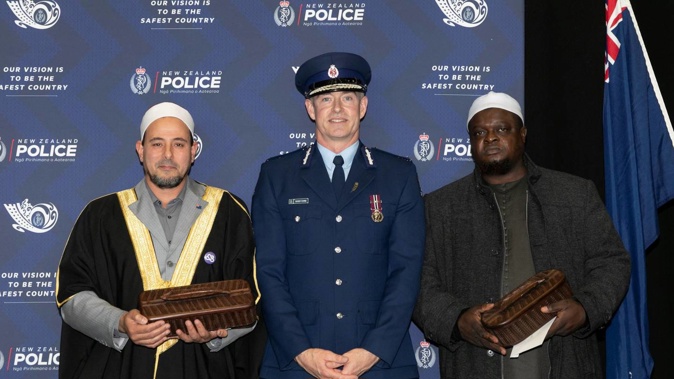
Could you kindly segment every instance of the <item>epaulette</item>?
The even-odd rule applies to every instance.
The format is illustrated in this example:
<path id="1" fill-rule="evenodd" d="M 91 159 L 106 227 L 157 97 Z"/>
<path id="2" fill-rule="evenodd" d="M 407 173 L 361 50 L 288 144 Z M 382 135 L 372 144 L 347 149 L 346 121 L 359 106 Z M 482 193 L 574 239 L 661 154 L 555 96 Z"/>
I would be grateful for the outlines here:
<path id="1" fill-rule="evenodd" d="M 412 162 L 411 158 L 409 157 L 402 156 L 383 150 L 379 149 L 375 147 L 369 147 L 368 149 L 379 154 L 383 154 L 400 159 L 405 161 Z"/>
<path id="2" fill-rule="evenodd" d="M 266 159 L 265 162 L 267 162 L 282 158 L 290 155 L 297 154 L 308 149 L 311 145 L 312 144 L 305 146 L 284 154 L 280 154 Z"/>

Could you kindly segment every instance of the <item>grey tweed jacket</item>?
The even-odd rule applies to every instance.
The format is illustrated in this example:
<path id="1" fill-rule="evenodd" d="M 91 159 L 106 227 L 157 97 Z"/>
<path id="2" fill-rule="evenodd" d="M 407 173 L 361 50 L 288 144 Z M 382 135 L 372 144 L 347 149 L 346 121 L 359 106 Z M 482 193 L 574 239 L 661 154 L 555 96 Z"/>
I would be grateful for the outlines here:
<path id="1" fill-rule="evenodd" d="M 625 294 L 630 279 L 630 259 L 592 182 L 575 176 L 538 167 L 525 155 L 525 163 L 528 169 L 527 218 L 532 253 L 536 271 L 554 268 L 564 271 L 576 298 L 586 309 L 589 325 L 566 337 L 554 336 L 548 348 L 552 369 L 548 378 L 603 378 L 595 331 L 606 326 Z M 477 171 L 425 196 L 426 222 L 426 246 L 420 293 L 413 318 L 428 339 L 439 345 L 442 379 L 501 378 L 501 356 L 463 341 L 452 339 L 452 332 L 460 312 L 465 308 L 499 300 L 504 248 L 502 226 L 493 193 Z"/>

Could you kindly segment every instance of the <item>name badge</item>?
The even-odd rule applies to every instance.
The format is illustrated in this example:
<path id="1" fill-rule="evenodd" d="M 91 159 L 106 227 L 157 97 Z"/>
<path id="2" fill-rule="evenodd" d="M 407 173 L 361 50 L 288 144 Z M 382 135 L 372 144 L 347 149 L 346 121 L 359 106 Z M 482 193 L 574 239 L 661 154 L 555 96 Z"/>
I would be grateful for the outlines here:
<path id="1" fill-rule="evenodd" d="M 300 205 L 309 204 L 309 198 L 292 198 L 294 199 L 289 199 L 288 202 L 289 205 Z"/>

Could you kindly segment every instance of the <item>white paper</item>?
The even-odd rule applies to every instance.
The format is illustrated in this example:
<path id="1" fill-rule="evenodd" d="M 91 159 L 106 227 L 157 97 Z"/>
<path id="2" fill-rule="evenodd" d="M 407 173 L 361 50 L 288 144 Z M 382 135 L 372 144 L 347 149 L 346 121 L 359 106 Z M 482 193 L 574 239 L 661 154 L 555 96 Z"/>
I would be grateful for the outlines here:
<path id="1" fill-rule="evenodd" d="M 511 359 L 519 357 L 520 354 L 539 346 L 542 345 L 549 329 L 556 318 L 556 316 L 544 325 L 525 339 L 519 343 L 513 346 L 510 357 Z"/>

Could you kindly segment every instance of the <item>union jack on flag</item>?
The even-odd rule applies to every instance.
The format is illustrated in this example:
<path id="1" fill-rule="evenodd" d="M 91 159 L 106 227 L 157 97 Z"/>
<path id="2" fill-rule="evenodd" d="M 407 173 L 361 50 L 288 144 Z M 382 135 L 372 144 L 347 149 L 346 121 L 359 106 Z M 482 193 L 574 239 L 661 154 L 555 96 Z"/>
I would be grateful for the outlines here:
<path id="1" fill-rule="evenodd" d="M 606 24 L 607 28 L 606 45 L 605 73 L 604 78 L 605 82 L 609 82 L 609 66 L 614 64 L 620 49 L 621 44 L 614 33 L 614 30 L 619 23 L 623 21 L 622 14 L 623 8 L 619 6 L 620 1 L 616 0 L 609 0 L 606 4 Z"/>
<path id="2" fill-rule="evenodd" d="M 674 198 L 674 132 L 668 115 L 629 0 L 606 0 L 606 28 L 607 26 L 604 101 L 604 142 L 606 206 L 632 259 L 632 269 L 630 287 L 606 332 L 606 378 L 612 379 L 633 378 L 645 379 L 650 378 L 653 366 L 649 348 L 645 260 L 646 249 L 659 237 L 658 207 Z"/>

